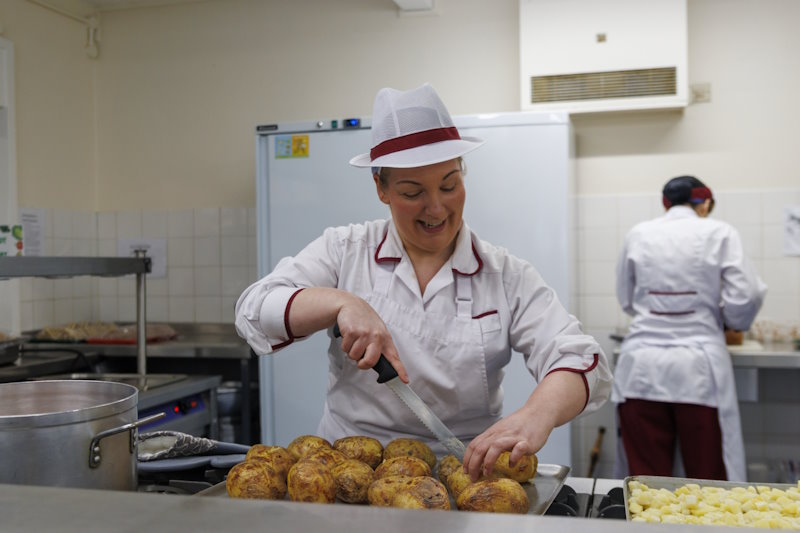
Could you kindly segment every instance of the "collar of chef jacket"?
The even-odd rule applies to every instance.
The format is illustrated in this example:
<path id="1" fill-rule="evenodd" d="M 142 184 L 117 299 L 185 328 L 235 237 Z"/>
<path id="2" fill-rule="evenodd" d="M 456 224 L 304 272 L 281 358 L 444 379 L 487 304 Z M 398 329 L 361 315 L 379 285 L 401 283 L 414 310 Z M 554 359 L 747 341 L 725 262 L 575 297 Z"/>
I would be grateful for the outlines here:
<path id="1" fill-rule="evenodd" d="M 450 260 L 452 269 L 462 275 L 471 276 L 479 272 L 483 264 L 473 245 L 471 231 L 466 223 L 462 220 L 462 226 L 456 238 L 456 246 Z M 402 243 L 394 223 L 390 220 L 387 234 L 375 253 L 375 261 L 380 262 L 399 262 L 405 253 Z"/>

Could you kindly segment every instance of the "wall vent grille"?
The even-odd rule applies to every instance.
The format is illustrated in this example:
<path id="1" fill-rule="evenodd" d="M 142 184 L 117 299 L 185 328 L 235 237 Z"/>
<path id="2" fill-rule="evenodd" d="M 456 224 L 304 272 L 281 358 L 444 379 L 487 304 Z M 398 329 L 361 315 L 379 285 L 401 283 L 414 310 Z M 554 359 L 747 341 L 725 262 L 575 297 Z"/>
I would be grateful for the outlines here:
<path id="1" fill-rule="evenodd" d="M 531 104 L 539 103 L 652 96 L 671 96 L 677 94 L 676 67 L 657 68 L 586 73 L 563 75 L 537 76 L 531 77 Z"/>

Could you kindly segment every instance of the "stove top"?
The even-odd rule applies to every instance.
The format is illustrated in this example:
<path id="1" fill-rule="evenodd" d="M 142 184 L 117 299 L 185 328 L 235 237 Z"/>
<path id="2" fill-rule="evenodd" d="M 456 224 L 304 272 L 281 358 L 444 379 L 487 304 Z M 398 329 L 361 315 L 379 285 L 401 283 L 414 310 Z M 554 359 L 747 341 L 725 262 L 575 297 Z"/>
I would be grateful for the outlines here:
<path id="1" fill-rule="evenodd" d="M 566 516 L 584 518 L 617 519 L 626 519 L 622 484 L 622 480 L 603 480 L 583 478 L 568 478 L 545 514 L 553 516 Z"/>

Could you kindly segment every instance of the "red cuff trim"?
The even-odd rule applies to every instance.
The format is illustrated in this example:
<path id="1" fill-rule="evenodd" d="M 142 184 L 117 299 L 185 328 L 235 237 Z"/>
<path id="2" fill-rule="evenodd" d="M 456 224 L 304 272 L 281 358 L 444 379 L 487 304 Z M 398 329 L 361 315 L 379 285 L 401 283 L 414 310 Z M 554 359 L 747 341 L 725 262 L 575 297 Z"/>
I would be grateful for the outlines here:
<path id="1" fill-rule="evenodd" d="M 592 364 L 588 367 L 584 369 L 578 369 L 563 367 L 556 368 L 550 371 L 547 375 L 557 371 L 565 371 L 579 374 L 583 381 L 586 393 L 586 400 L 583 407 L 582 411 L 586 408 L 590 396 L 590 392 L 589 388 L 588 381 L 585 376 L 586 373 L 594 369 L 598 365 L 599 361 L 599 355 L 594 353 L 594 359 Z"/>
<path id="2" fill-rule="evenodd" d="M 474 319 L 478 319 L 494 314 L 498 314 L 498 311 L 496 310 L 491 310 L 493 311 L 488 311 L 478 315 L 471 317 Z"/>
<path id="3" fill-rule="evenodd" d="M 304 288 L 300 288 L 291 295 L 286 305 L 284 316 L 284 323 L 287 334 L 289 338 L 287 341 L 278 344 L 273 346 L 273 350 L 276 350 L 292 344 L 296 338 L 292 332 L 290 327 L 289 316 L 290 310 L 292 303 L 295 298 Z"/>

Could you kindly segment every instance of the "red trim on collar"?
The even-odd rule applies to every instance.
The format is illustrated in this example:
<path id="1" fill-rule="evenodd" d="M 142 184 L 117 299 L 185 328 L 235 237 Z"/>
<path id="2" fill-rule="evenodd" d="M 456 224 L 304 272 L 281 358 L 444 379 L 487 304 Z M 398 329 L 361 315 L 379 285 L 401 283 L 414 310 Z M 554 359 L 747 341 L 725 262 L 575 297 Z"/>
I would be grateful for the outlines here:
<path id="1" fill-rule="evenodd" d="M 594 358 L 593 363 L 588 367 L 584 369 L 575 369 L 571 368 L 563 367 L 556 368 L 550 371 L 547 375 L 557 371 L 566 371 L 579 374 L 583 381 L 586 393 L 586 400 L 582 410 L 586 408 L 590 396 L 590 392 L 589 388 L 588 381 L 585 376 L 585 374 L 594 369 L 598 365 L 599 361 L 599 354 L 593 354 Z"/>
<path id="2" fill-rule="evenodd" d="M 382 240 L 378 246 L 374 255 L 374 259 L 376 263 L 393 262 L 400 262 L 402 258 L 398 257 L 392 257 L 380 258 L 379 255 L 380 251 L 386 240 L 388 236 L 388 230 Z"/>
<path id="3" fill-rule="evenodd" d="M 421 146 L 449 140 L 460 140 L 461 138 L 456 127 L 451 127 L 447 128 L 438 128 L 409 134 L 384 141 L 370 150 L 370 157 L 372 161 L 382 156 L 393 153 Z"/>
<path id="4" fill-rule="evenodd" d="M 474 243 L 472 243 L 472 249 L 474 256 L 478 263 L 478 265 L 475 271 L 471 273 L 463 273 L 458 270 L 454 268 L 452 270 L 454 273 L 465 276 L 472 276 L 478 273 L 482 268 L 483 262 L 476 249 Z"/>

